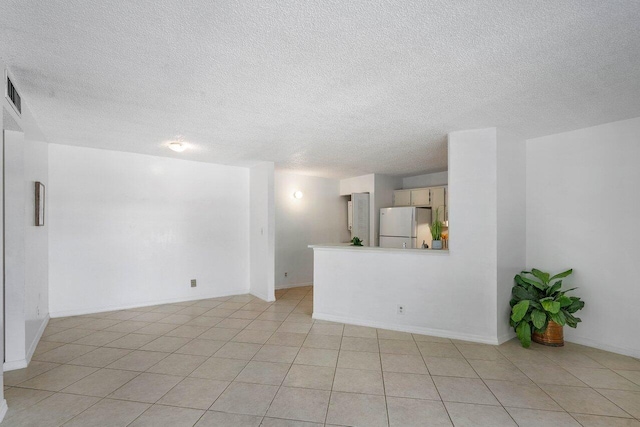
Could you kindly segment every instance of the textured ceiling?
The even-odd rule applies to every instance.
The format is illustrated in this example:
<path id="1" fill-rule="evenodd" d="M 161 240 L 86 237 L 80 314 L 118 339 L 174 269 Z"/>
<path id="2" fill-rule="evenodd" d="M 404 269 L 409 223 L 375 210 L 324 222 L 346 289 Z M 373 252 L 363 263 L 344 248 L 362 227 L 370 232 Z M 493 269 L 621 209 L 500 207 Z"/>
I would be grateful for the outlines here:
<path id="1" fill-rule="evenodd" d="M 278 0 L 274 1 L 92 0 L 1 0 L 0 5 L 0 55 L 10 66 L 19 87 L 49 142 L 135 152 L 219 163 L 247 165 L 260 160 L 275 161 L 277 168 L 324 176 L 343 177 L 372 172 L 407 175 L 446 169 L 445 133 L 456 130 L 492 126 L 505 127 L 525 137 L 534 137 L 632 117 L 640 116 L 640 2 L 629 0 L 468 1 L 432 0 Z M 180 155 L 169 151 L 163 143 L 182 134 L 192 148 Z"/>

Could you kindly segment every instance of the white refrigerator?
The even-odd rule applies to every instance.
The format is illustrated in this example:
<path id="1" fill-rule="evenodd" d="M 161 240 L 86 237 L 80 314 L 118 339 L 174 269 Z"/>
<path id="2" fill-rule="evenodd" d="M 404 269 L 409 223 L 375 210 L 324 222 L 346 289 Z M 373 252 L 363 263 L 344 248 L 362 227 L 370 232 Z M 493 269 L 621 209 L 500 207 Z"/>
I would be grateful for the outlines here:
<path id="1" fill-rule="evenodd" d="M 380 247 L 391 248 L 421 248 L 423 241 L 431 248 L 431 243 L 432 239 L 430 231 L 431 215 L 431 208 L 407 207 L 393 207 L 380 209 L 380 236 L 379 243 Z"/>

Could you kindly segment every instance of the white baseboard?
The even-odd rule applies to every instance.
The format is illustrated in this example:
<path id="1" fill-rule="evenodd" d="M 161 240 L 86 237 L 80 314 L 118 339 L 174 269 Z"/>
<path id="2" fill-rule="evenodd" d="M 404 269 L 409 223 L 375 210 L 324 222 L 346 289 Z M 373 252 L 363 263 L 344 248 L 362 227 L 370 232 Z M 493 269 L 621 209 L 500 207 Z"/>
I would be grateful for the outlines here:
<path id="1" fill-rule="evenodd" d="M 339 316 L 320 313 L 314 311 L 313 316 L 314 319 L 370 327 L 419 334 L 445 338 L 461 340 L 479 343 L 498 345 L 498 339 L 495 337 L 490 337 L 471 334 L 459 333 L 436 329 L 425 328 L 406 325 L 402 325 L 357 319 L 344 316 Z"/>
<path id="2" fill-rule="evenodd" d="M 8 410 L 8 406 L 6 401 L 4 398 L 0 404 L 0 423 L 2 422 Z"/>
<path id="3" fill-rule="evenodd" d="M 498 344 L 502 344 L 508 341 L 509 341 L 517 336 L 514 331 L 509 331 L 509 332 L 498 337 Z"/>
<path id="4" fill-rule="evenodd" d="M 26 368 L 30 362 L 33 355 L 50 319 L 48 314 L 42 321 L 40 327 L 39 327 L 35 337 L 30 346 L 27 350 L 25 359 L 4 362 L 3 367 L 3 371 L 9 371 Z"/>
<path id="5" fill-rule="evenodd" d="M 271 302 L 275 301 L 275 297 L 272 296 L 270 299 L 268 296 L 261 293 L 259 293 L 255 291 L 250 291 L 249 293 L 254 296 L 262 300 L 267 302 Z"/>
<path id="6" fill-rule="evenodd" d="M 28 362 L 26 358 L 22 359 L 13 361 L 7 361 L 3 363 L 3 371 L 6 372 L 25 368 L 28 366 Z"/>
<path id="7" fill-rule="evenodd" d="M 31 359 L 44 332 L 47 326 L 50 319 L 49 313 L 43 320 L 37 332 L 35 337 L 30 346 L 27 350 L 26 359 L 27 357 L 27 363 L 30 363 Z"/>
<path id="8" fill-rule="evenodd" d="M 572 336 L 564 339 L 565 341 L 586 346 L 591 347 L 598 349 L 615 353 L 632 357 L 636 358 L 640 358 L 640 349 L 635 349 L 613 346 L 596 341 L 588 338 L 582 337 L 576 337 Z"/>
<path id="9" fill-rule="evenodd" d="M 282 289 L 286 289 L 298 287 L 308 286 L 312 286 L 314 284 L 311 282 L 305 282 L 307 283 L 288 284 L 283 284 L 276 286 L 276 290 Z"/>
<path id="10" fill-rule="evenodd" d="M 105 312 L 152 306 L 158 305 L 200 300 L 205 299 L 224 297 L 248 294 L 250 289 L 243 289 L 242 292 L 220 293 L 216 293 L 193 296 L 150 301 L 123 305 L 100 307 L 96 307 L 87 309 L 83 309 L 60 311 L 51 311 L 49 315 L 52 318 L 56 318 L 100 313 Z"/>

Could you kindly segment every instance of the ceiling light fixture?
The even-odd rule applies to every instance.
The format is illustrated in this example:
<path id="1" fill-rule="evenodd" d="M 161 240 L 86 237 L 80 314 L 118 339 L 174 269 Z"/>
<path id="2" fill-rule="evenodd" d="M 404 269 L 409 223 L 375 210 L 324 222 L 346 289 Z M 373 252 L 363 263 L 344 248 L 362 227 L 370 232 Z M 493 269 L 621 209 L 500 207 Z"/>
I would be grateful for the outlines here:
<path id="1" fill-rule="evenodd" d="M 170 143 L 169 144 L 169 148 L 174 151 L 179 153 L 183 152 L 186 148 L 186 145 L 179 141 L 175 141 Z"/>
<path id="2" fill-rule="evenodd" d="M 303 193 L 300 191 L 298 190 L 293 193 L 293 197 L 297 199 L 301 199 L 303 197 Z"/>

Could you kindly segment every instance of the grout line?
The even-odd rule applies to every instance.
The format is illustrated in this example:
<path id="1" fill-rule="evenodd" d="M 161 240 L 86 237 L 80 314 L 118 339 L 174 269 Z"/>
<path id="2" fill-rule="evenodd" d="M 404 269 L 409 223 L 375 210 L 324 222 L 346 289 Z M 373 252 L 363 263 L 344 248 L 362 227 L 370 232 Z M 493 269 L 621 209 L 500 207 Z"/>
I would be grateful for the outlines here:
<path id="1" fill-rule="evenodd" d="M 286 379 L 298 355 L 302 348 L 302 345 L 298 348 L 298 350 L 295 356 L 292 361 L 287 372 L 283 378 L 277 390 L 268 406 L 264 416 L 262 418 L 260 426 L 262 423 L 273 403 L 279 392 L 282 387 L 282 385 Z M 301 304 L 302 300 L 300 300 L 300 301 L 294 308 L 287 317 L 288 318 L 298 306 L 299 305 Z M 266 345 L 266 341 L 265 343 L 256 354 Z M 278 327 L 281 327 L 284 322 L 285 321 L 282 321 L 280 326 Z M 274 331 L 270 337 L 270 339 L 272 335 L 278 330 Z M 305 337 L 305 341 L 308 334 L 308 332 L 306 336 Z M 272 362 L 266 362 L 269 363 L 274 363 Z M 302 344 L 304 344 L 304 340 L 303 342 Z M 285 294 L 286 296 L 286 291 Z"/>
<path id="2" fill-rule="evenodd" d="M 465 361 L 471 368 L 482 382 L 487 389 L 494 397 L 494 398 L 498 403 L 503 410 L 516 425 L 519 425 L 510 413 L 505 407 L 495 394 L 487 384 L 484 378 L 482 378 L 473 366 L 467 359 L 462 352 L 458 349 L 462 355 Z M 454 343 L 454 346 L 458 347 Z"/>
<path id="3" fill-rule="evenodd" d="M 385 408 L 387 417 L 387 425 L 390 425 L 390 420 L 388 403 L 386 391 L 384 372 L 382 368 L 382 353 L 380 345 L 380 339 L 378 336 L 378 331 L 376 327 L 376 339 L 378 346 L 378 352 L 380 363 L 380 370 L 382 379 L 383 387 L 383 392 L 385 404 Z M 411 334 L 413 343 L 415 344 L 415 340 Z M 425 366 L 426 369 L 426 363 Z M 423 362 L 424 364 L 424 359 Z M 428 367 L 427 370 L 428 372 Z"/>
<path id="4" fill-rule="evenodd" d="M 342 343 L 344 336 L 344 327 L 343 325 L 343 330 L 342 334 L 343 334 L 340 339 L 340 345 L 338 349 L 338 354 L 336 360 L 336 364 L 334 368 L 334 372 L 331 387 L 329 391 L 329 398 L 325 414 L 324 423 L 322 424 L 326 425 L 331 402 L 333 395 L 333 390 L 337 373 L 339 358 L 340 358 L 340 354 L 342 350 Z"/>
<path id="5" fill-rule="evenodd" d="M 239 330 L 237 334 L 225 341 L 224 344 L 220 348 L 231 342 L 241 344 L 259 344 L 260 346 L 252 358 L 247 361 L 244 368 L 234 378 L 217 397 L 206 411 L 206 409 L 200 419 L 207 413 L 215 403 L 235 381 L 238 383 L 255 384 L 246 381 L 236 381 L 247 365 L 253 361 L 255 356 L 265 345 L 268 345 L 267 342 L 278 331 L 292 314 L 302 314 L 302 313 L 294 313 L 300 307 L 314 302 L 309 300 L 309 295 L 313 295 L 313 289 L 307 290 L 304 295 L 299 299 L 300 292 L 293 292 L 292 295 L 296 295 L 294 298 L 286 298 L 288 293 L 297 288 L 292 288 L 282 292 L 275 302 L 264 303 L 260 301 L 260 304 L 264 304 L 264 308 L 254 309 L 250 311 L 260 312 L 260 314 L 253 319 L 242 319 L 242 318 L 230 317 L 234 315 L 234 313 L 244 310 L 248 304 L 258 303 L 259 300 L 254 297 L 247 302 L 242 302 L 242 305 L 235 309 L 226 309 L 232 311 L 224 317 L 221 316 L 205 316 L 206 313 L 220 307 L 219 306 L 231 300 L 234 297 L 227 297 L 214 307 L 203 307 L 195 305 L 201 300 L 190 301 L 187 306 L 185 303 L 168 303 L 160 306 L 174 306 L 177 305 L 183 307 L 173 312 L 158 312 L 153 311 L 153 308 L 146 311 L 139 312 L 140 314 L 128 319 L 111 319 L 108 317 L 92 317 L 90 314 L 88 315 L 77 316 L 78 318 L 87 319 L 87 323 L 94 320 L 109 320 L 117 322 L 102 329 L 85 329 L 92 332 L 91 333 L 72 342 L 59 342 L 46 340 L 52 335 L 74 329 L 85 330 L 84 325 L 82 324 L 70 327 L 63 327 L 61 331 L 51 334 L 41 341 L 61 344 L 56 349 L 66 345 L 83 345 L 83 344 L 75 344 L 85 338 L 101 332 L 118 332 L 118 331 L 103 331 L 126 322 L 137 322 L 142 320 L 135 320 L 138 317 L 149 313 L 158 313 L 167 315 L 160 319 L 154 321 L 142 321 L 148 324 L 137 329 L 124 333 L 124 335 L 121 337 L 98 346 L 91 346 L 96 348 L 82 355 L 77 356 L 69 361 L 64 363 L 40 361 L 36 359 L 33 360 L 44 363 L 51 363 L 57 365 L 26 379 L 16 385 L 8 386 L 7 391 L 9 388 L 30 389 L 30 390 L 46 391 L 46 390 L 28 388 L 20 385 L 49 371 L 58 367 L 66 365 L 66 366 L 87 367 L 97 369 L 89 374 L 64 387 L 67 388 L 104 369 L 119 369 L 127 372 L 135 372 L 137 374 L 128 381 L 116 389 L 114 392 L 130 383 L 144 373 L 156 374 L 152 372 L 145 371 L 133 371 L 128 369 L 109 368 L 110 365 L 137 351 L 154 351 L 154 350 L 141 350 L 142 347 L 163 337 L 172 337 L 168 334 L 183 326 L 202 326 L 202 325 L 188 325 L 188 323 L 199 317 L 217 317 L 223 319 L 214 325 L 211 326 L 206 325 L 208 329 L 194 337 L 175 337 L 175 338 L 185 338 L 189 340 L 181 346 L 170 352 L 161 351 L 165 354 L 164 358 L 152 365 L 154 366 L 172 355 L 198 356 L 205 357 L 205 360 L 192 370 L 185 376 L 175 374 L 157 374 L 157 375 L 170 375 L 170 376 L 180 377 L 182 379 L 155 402 L 150 404 L 148 402 L 139 402 L 149 405 L 150 409 L 153 405 L 157 405 L 160 400 L 188 378 L 198 378 L 189 376 L 200 366 L 215 356 L 215 353 L 220 350 L 218 349 L 211 356 L 186 355 L 182 353 L 177 353 L 182 348 L 198 339 L 203 339 L 204 341 L 206 338 L 198 338 L 212 329 L 221 328 L 221 329 L 233 329 L 233 328 L 224 328 L 217 325 L 221 322 L 228 319 L 245 320 L 250 322 Z M 146 343 L 142 346 L 135 349 L 127 348 L 128 353 L 111 362 L 107 366 L 99 367 L 72 364 L 73 361 L 101 348 L 121 349 L 119 347 L 107 347 L 111 343 L 132 334 L 138 335 L 151 335 L 155 337 L 149 343 Z M 282 320 L 268 320 L 279 324 L 277 328 L 273 331 L 265 331 L 271 333 L 264 343 L 243 343 L 238 341 L 233 341 L 233 338 L 245 330 L 253 330 L 247 328 L 252 323 L 259 320 L 264 320 L 258 318 L 266 313 L 286 313 Z M 300 346 L 297 346 L 297 351 L 287 371 L 279 385 L 277 385 L 278 388 L 267 408 L 265 415 L 262 416 L 261 423 L 265 418 L 275 399 L 283 386 L 284 382 L 289 374 L 295 361 L 304 346 L 304 344 L 311 334 L 312 326 L 317 323 L 315 321 L 311 321 L 311 326 L 305 334 L 305 338 Z M 512 359 L 520 360 L 513 353 L 505 352 L 507 348 L 500 349 L 500 345 L 495 347 L 496 349 L 505 359 L 505 362 L 516 368 L 518 372 L 520 372 L 531 381 L 534 385 L 553 401 L 559 403 L 540 386 L 541 385 L 531 379 Z M 161 335 L 156 334 L 141 334 L 137 331 L 153 324 L 172 325 L 175 327 Z M 549 363 L 566 371 L 566 369 L 560 363 L 546 355 L 545 351 L 538 351 L 534 360 L 524 360 L 523 363 L 539 363 L 541 360 Z M 465 360 L 471 367 L 488 390 L 489 390 L 502 408 L 505 410 L 513 420 L 513 418 L 507 409 L 488 386 L 485 379 L 480 376 L 468 359 L 462 354 L 462 360 Z M 191 316 L 191 320 L 181 324 L 166 323 L 161 321 L 173 315 L 179 314 Z M 109 397 L 111 393 L 105 397 L 91 396 L 99 399 L 83 411 L 66 421 L 73 419 L 106 399 L 119 400 L 119 401 L 136 402 L 135 400 L 120 399 L 121 398 Z M 331 389 L 329 392 L 329 400 L 325 414 L 324 422 L 327 422 L 331 399 L 337 373 L 337 360 L 334 371 Z M 576 388 L 591 389 L 595 391 L 599 396 L 603 397 L 631 417 L 631 419 L 637 419 L 601 393 L 594 387 L 592 387 L 585 383 L 585 387 L 576 387 Z M 385 399 L 385 409 L 386 409 L 387 421 L 389 424 L 389 409 L 386 395 L 386 386 L 384 381 L 384 370 L 381 369 L 382 374 L 383 395 Z M 198 307 L 208 310 L 200 314 L 179 313 L 192 307 Z M 378 356 L 382 368 L 382 357 L 380 338 L 376 328 L 376 341 L 378 346 Z M 452 423 L 453 422 L 444 401 L 434 381 L 434 387 Z M 343 351 L 344 325 L 342 326 L 342 333 L 338 350 L 338 359 L 340 354 Z M 420 356 L 427 369 L 429 376 L 433 382 L 433 375 L 429 369 L 425 359 L 426 356 L 420 351 Z M 64 392 L 64 389 L 56 392 L 51 392 L 53 394 L 35 403 L 36 404 L 58 393 L 74 394 L 72 395 L 87 396 L 82 394 Z M 136 308 L 112 311 L 110 315 L 121 312 L 136 312 Z M 292 308 L 288 311 L 268 311 L 275 306 L 282 306 L 283 309 Z M 449 341 L 456 349 L 460 349 L 460 345 L 464 345 L 462 342 Z M 558 405 L 561 409 L 552 412 L 562 412 L 567 413 L 575 419 L 571 414 L 560 405 Z M 584 351 L 570 350 L 591 359 Z M 417 341 L 414 334 L 411 334 L 412 341 L 417 347 L 419 342 Z M 498 379 L 494 381 L 502 381 L 502 382 L 514 383 L 514 381 Z M 182 406 L 163 404 L 164 406 L 183 408 Z M 58 323 L 67 319 L 71 319 L 76 316 L 59 319 Z M 54 323 L 49 325 L 55 328 L 61 328 Z M 605 366 L 599 369 L 605 369 L 616 372 Z M 304 389 L 319 390 L 314 388 L 299 387 Z M 355 394 L 369 395 L 368 393 L 354 393 Z M 135 419 L 139 418 L 146 412 L 146 410 Z M 308 324 L 307 322 L 298 322 L 302 324 Z M 39 353 L 42 356 L 48 352 Z M 494 405 L 486 405 L 486 406 L 497 407 Z M 239 360 L 239 359 L 227 358 L 232 360 Z M 290 304 L 297 300 L 296 304 Z M 359 350 L 349 350 L 358 352 Z M 30 407 L 22 410 L 28 410 Z M 56 350 L 55 348 L 48 351 Z M 611 390 L 619 390 L 615 388 Z M 599 363 L 597 360 L 593 361 Z M 450 377 L 450 376 L 443 376 L 443 377 Z M 277 315 L 275 317 L 281 317 Z M 279 344 L 274 344 L 280 346 Z"/>
<path id="6" fill-rule="evenodd" d="M 215 403 L 233 383 L 237 377 L 242 371 L 244 368 L 238 372 L 232 381 L 229 382 L 229 383 L 224 389 L 209 406 L 198 419 L 193 425 L 195 426 L 204 416 L 211 408 Z M 211 358 L 213 357 L 213 355 L 208 357 L 207 358 L 207 359 L 195 368 L 185 377 L 178 383 L 168 391 L 154 403 L 153 402 L 152 406 L 159 403 L 156 402 L 158 402 L 165 396 L 173 390 L 173 389 L 187 378 L 190 378 L 190 375 L 203 364 Z M 215 327 L 215 325 L 214 325 L 201 334 L 199 336 L 205 333 L 211 329 Z M 198 338 L 197 337 L 192 339 L 184 345 L 186 345 L 190 343 L 194 340 Z M 230 337 L 232 338 L 219 348 L 225 347 L 223 346 L 230 342 L 233 337 Z M 137 417 L 136 420 L 142 416 L 146 411 L 145 409 L 145 412 L 144 412 Z M 134 419 L 129 425 L 134 422 L 136 421 Z M 176 351 L 183 347 L 185 346 L 179 347 Z M 261 424 L 262 422 L 262 418 L 260 422 Z M 174 353 L 176 352 L 172 353 L 170 354 L 176 354 Z M 215 351 L 217 352 L 219 349 Z M 170 406 L 172 405 L 168 405 L 166 406 Z M 228 318 L 227 316 L 225 319 Z M 245 328 L 241 329 L 244 330 L 244 329 Z M 200 316 L 195 316 L 198 317 Z"/>
<path id="7" fill-rule="evenodd" d="M 441 402 L 450 421 L 452 426 L 454 426 L 453 420 L 445 403 L 439 390 L 433 379 L 433 375 L 432 375 L 426 362 L 425 357 L 418 345 L 418 341 L 415 340 L 414 334 L 411 334 L 415 344 L 418 348 L 418 350 L 427 370 L 429 377 L 437 394 Z"/>

